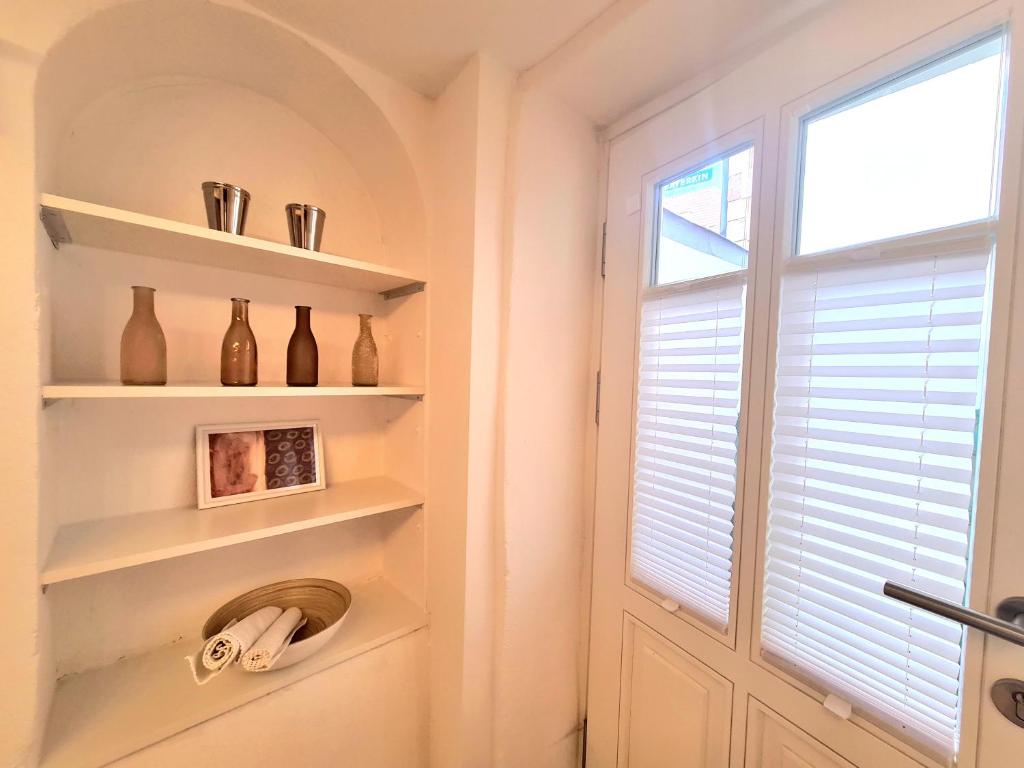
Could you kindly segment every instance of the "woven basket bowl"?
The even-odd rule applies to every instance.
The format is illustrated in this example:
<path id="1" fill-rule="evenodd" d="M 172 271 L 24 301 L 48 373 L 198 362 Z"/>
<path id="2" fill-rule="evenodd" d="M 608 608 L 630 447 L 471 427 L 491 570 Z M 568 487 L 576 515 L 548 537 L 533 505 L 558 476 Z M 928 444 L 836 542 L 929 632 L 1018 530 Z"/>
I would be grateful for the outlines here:
<path id="1" fill-rule="evenodd" d="M 260 587 L 234 598 L 217 609 L 204 624 L 202 634 L 204 641 L 220 632 L 233 619 L 240 620 L 263 607 L 276 606 L 283 610 L 293 607 L 299 608 L 307 622 L 294 636 L 288 647 L 273 666 L 273 670 L 281 669 L 303 660 L 319 650 L 333 637 L 348 614 L 352 599 L 349 590 L 340 583 L 330 580 L 306 578 L 288 580 Z"/>

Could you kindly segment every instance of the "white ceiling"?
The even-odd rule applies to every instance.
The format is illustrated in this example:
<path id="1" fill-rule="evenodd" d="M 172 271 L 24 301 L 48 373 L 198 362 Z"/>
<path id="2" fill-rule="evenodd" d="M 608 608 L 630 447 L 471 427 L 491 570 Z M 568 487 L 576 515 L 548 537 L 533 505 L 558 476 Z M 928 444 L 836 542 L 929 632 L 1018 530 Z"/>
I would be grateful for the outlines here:
<path id="1" fill-rule="evenodd" d="M 243 2 L 359 59 L 426 96 L 437 96 L 476 50 L 486 53 L 537 82 L 553 88 L 597 125 L 609 125 L 624 114 L 675 87 L 709 71 L 725 69 L 805 22 L 815 9 L 837 0 L 227 0 L 226 5 Z M 113 0 L 63 0 L 58 3 L 41 3 L 36 0 L 0 0 L 19 25 L 0 25 L 0 41 L 9 39 L 31 50 L 45 50 L 55 32 L 92 11 L 115 4 Z"/>
<path id="2" fill-rule="evenodd" d="M 337 48 L 348 53 L 428 96 L 437 96 L 474 52 L 483 50 L 517 71 L 529 68 L 558 48 L 615 0 L 247 0 L 252 5 Z"/>
<path id="3" fill-rule="evenodd" d="M 488 53 L 516 71 L 533 70 L 530 76 L 550 83 L 594 122 L 603 126 L 668 89 L 760 45 L 797 24 L 808 12 L 830 0 L 247 0 L 250 4 L 339 49 L 343 50 L 427 96 L 437 96 L 475 50 Z"/>
<path id="4" fill-rule="evenodd" d="M 623 0 L 532 71 L 529 76 L 559 91 L 566 100 L 601 126 L 610 124 L 624 115 L 687 81 L 714 79 L 810 20 L 814 13 L 835 0 L 641 0 L 631 3 Z M 622 5 L 634 6 L 623 14 Z"/>

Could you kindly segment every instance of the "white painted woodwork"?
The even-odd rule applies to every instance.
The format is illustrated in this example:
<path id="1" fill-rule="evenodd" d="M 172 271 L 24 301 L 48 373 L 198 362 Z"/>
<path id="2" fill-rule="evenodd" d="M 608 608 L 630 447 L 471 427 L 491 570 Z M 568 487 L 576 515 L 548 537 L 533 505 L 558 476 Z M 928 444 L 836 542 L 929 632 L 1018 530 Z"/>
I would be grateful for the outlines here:
<path id="1" fill-rule="evenodd" d="M 153 511 L 68 524 L 58 529 L 53 547 L 41 576 L 42 585 L 46 585 L 157 561 L 417 506 L 423 504 L 423 495 L 387 477 L 374 477 L 332 484 L 325 490 L 204 510 L 192 508 Z"/>
<path id="2" fill-rule="evenodd" d="M 50 194 L 41 194 L 42 215 L 52 221 L 51 226 L 63 225 L 73 243 L 92 246 L 112 251 L 203 265 L 352 289 L 382 292 L 424 281 L 420 278 L 405 271 L 368 262 L 294 247 L 280 243 L 216 231 L 204 227 Z"/>
<path id="3" fill-rule="evenodd" d="M 719 674 L 631 618 L 627 616 L 625 630 L 619 765 L 625 768 L 724 768 L 729 764 L 730 725 L 732 702 L 732 684 Z"/>
<path id="4" fill-rule="evenodd" d="M 855 766 L 752 698 L 749 710 L 749 732 L 745 768 L 855 768 Z"/>
<path id="5" fill-rule="evenodd" d="M 426 729 L 421 726 L 428 718 L 428 703 L 423 686 L 410 686 L 408 681 L 421 679 L 429 653 L 429 632 L 418 631 L 288 686 L 111 763 L 110 768 L 163 768 L 208 765 L 211 755 L 229 755 L 233 766 L 293 766 L 301 768 L 428 768 Z M 343 755 L 345 760 L 339 767 L 338 756 Z M 289 734 L 290 738 L 280 738 L 278 734 Z"/>
<path id="6" fill-rule="evenodd" d="M 588 688 L 588 763 L 614 766 L 621 750 L 625 658 L 623 618 L 630 615 L 733 683 L 729 768 L 760 765 L 750 755 L 762 742 L 752 742 L 747 700 L 753 696 L 807 733 L 807 750 L 790 736 L 779 737 L 783 746 L 767 765 L 939 767 L 942 762 L 883 723 L 855 710 L 849 720 L 841 720 L 822 706 L 826 694 L 762 657 L 759 642 L 761 573 L 771 425 L 770 411 L 776 338 L 775 317 L 783 242 L 794 218 L 785 198 L 793 194 L 798 120 L 811 109 L 850 94 L 1005 24 L 1020 12 L 1020 0 L 977 3 L 950 0 L 894 6 L 875 0 L 834 6 L 801 31 L 741 66 L 692 98 L 664 109 L 655 117 L 610 141 L 607 174 L 607 258 L 602 327 L 601 419 L 597 454 L 592 617 Z M 746 128 L 761 132 L 755 147 L 755 197 L 762 198 L 754 224 L 749 301 L 753 319 L 744 411 L 744 489 L 737 495 L 735 617 L 727 635 L 715 637 L 679 613 L 668 613 L 660 604 L 664 597 L 639 589 L 629 580 L 629 509 L 638 298 L 651 237 L 653 184 L 677 163 L 695 163 L 732 148 L 731 136 Z M 1003 394 L 1019 389 L 1021 347 L 1009 319 L 1012 277 L 1019 255 L 1012 246 L 997 253 L 991 344 L 979 476 L 970 605 L 991 612 L 1002 597 L 1024 593 L 1018 553 L 1023 526 L 1016 525 L 1018 493 L 997 488 L 996 467 L 1008 477 L 1018 477 L 1021 414 Z M 1005 722 L 988 700 L 988 686 L 998 677 L 1019 676 L 1021 650 L 968 631 L 963 683 L 963 715 L 958 766 L 980 768 L 1024 747 L 1024 731 Z M 1024 122 L 1024 71 L 1021 36 L 1013 35 L 998 237 L 1001 244 L 1018 242 L 1021 135 Z M 820 40 L 830 40 L 829 56 L 820 56 Z M 637 690 L 631 692 L 630 716 L 637 710 Z M 878 13 L 885 13 L 889 24 L 877 26 Z M 640 211 L 631 204 L 640 195 Z"/>
<path id="7" fill-rule="evenodd" d="M 42 386 L 42 397 L 45 403 L 66 399 L 155 399 L 178 398 L 249 398 L 272 397 L 369 397 L 376 396 L 421 397 L 425 394 L 425 388 L 417 386 L 397 386 L 359 387 L 347 385 L 320 385 L 316 387 L 290 387 L 284 384 L 260 384 L 254 387 L 227 387 L 217 383 L 201 383 L 171 384 L 163 386 L 127 386 L 117 383 L 103 382 L 99 383 L 73 383 L 51 384 Z"/>
<path id="8" fill-rule="evenodd" d="M 184 658 L 200 642 L 194 637 L 106 667 L 63 678 L 58 684 L 45 737 L 41 763 L 44 768 L 87 768 L 103 765 L 318 672 L 419 629 L 427 624 L 423 610 L 383 579 L 351 587 L 353 603 L 340 631 L 323 650 L 297 665 L 275 672 L 253 674 L 231 669 L 201 688 L 195 684 Z"/>

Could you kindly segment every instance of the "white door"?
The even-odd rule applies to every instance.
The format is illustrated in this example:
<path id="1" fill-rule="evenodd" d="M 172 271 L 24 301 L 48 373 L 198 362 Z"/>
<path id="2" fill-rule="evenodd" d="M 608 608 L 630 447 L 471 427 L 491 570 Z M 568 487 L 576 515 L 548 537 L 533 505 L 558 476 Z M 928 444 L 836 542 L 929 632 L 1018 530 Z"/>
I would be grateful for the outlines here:
<path id="1" fill-rule="evenodd" d="M 823 31 L 856 30 L 822 49 L 813 26 L 792 42 L 792 56 L 772 52 L 611 143 L 608 166 L 606 257 L 586 759 L 589 768 L 1003 766 L 1007 755 L 1024 754 L 1024 728 L 999 713 L 989 691 L 999 679 L 1024 677 L 1024 648 L 882 594 L 885 581 L 993 616 L 1002 599 L 1023 594 L 1024 404 L 1024 280 L 1014 280 L 1024 105 L 1024 46 L 1009 21 L 1024 3 L 1013 0 L 962 15 L 961 3 L 891 5 L 884 31 L 869 22 L 873 3 L 849 4 L 820 22 Z M 808 60 L 807 50 L 827 50 L 835 55 Z"/>

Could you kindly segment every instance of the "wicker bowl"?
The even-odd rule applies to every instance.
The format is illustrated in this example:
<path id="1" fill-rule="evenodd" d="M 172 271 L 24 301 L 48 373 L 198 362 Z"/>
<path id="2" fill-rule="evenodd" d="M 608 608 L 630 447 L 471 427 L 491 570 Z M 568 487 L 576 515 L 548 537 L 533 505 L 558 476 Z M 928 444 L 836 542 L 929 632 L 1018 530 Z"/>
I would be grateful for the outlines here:
<path id="1" fill-rule="evenodd" d="M 352 599 L 349 590 L 340 583 L 330 580 L 306 578 L 288 580 L 260 587 L 234 598 L 217 609 L 205 622 L 201 636 L 206 640 L 218 633 L 233 619 L 240 620 L 263 607 L 274 606 L 284 609 L 295 607 L 299 608 L 307 622 L 294 636 L 290 644 L 274 665 L 271 671 L 281 669 L 303 660 L 322 648 L 335 634 L 348 614 Z"/>

